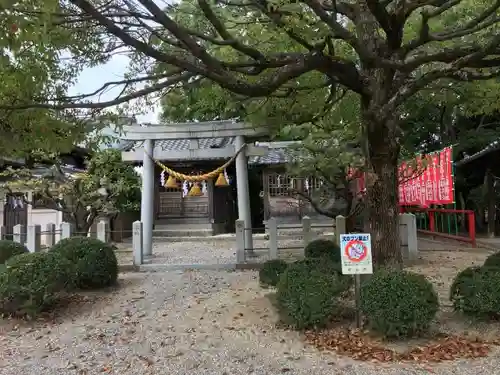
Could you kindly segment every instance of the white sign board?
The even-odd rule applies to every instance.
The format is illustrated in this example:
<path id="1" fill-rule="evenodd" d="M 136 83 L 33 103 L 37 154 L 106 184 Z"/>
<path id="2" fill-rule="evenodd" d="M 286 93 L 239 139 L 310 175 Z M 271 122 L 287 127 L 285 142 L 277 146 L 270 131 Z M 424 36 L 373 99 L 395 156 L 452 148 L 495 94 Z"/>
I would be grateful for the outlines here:
<path id="1" fill-rule="evenodd" d="M 371 239 L 370 234 L 357 233 L 352 233 L 350 234 L 342 234 L 340 237 L 340 245 L 342 268 L 342 274 L 373 274 L 371 243 Z"/>

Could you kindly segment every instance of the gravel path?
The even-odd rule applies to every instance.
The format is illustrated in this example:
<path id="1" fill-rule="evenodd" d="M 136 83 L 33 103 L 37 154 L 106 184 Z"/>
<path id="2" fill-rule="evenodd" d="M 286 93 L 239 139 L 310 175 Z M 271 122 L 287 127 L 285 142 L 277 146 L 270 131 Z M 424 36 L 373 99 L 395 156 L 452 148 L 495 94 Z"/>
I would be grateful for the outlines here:
<path id="1" fill-rule="evenodd" d="M 231 264 L 236 263 L 236 245 L 235 241 L 227 240 L 208 240 L 201 242 L 155 242 L 153 245 L 153 251 L 154 257 L 151 261 L 155 263 L 172 264 Z"/>
<path id="2" fill-rule="evenodd" d="M 154 256 L 151 261 L 154 263 L 183 265 L 192 264 L 236 264 L 236 240 L 230 239 L 216 239 L 210 238 L 205 241 L 167 242 L 155 242 L 153 245 L 153 252 Z M 278 244 L 279 252 L 279 256 L 284 259 L 302 253 L 303 245 L 303 241 L 299 239 L 294 240 L 280 240 Z M 268 259 L 269 249 L 269 241 L 262 239 L 254 239 L 254 253 L 258 257 L 253 257 L 249 256 L 248 261 L 264 261 Z"/>
<path id="3" fill-rule="evenodd" d="M 291 374 L 326 375 L 425 374 L 434 373 L 443 375 L 470 374 L 498 374 L 500 353 L 469 363 L 464 361 L 432 366 L 432 372 L 428 371 L 429 366 L 410 364 L 383 365 L 357 362 L 331 353 L 320 353 L 311 347 L 304 347 L 298 333 L 282 331 L 274 328 L 276 317 L 264 292 L 258 286 L 255 272 L 228 272 L 200 271 L 121 275 L 119 288 L 110 293 L 87 294 L 82 303 L 76 303 L 51 323 L 18 323 L 6 321 L 0 322 L 0 375 L 95 374 L 107 373 L 124 375 L 155 374 L 161 375 L 190 374 L 196 375 Z"/>

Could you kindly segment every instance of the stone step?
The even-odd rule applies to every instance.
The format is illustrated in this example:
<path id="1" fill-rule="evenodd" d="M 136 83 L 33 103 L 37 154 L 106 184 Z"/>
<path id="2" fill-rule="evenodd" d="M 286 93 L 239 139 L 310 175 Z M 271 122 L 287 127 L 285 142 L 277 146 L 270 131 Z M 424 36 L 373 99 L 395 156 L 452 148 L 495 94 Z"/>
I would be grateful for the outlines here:
<path id="1" fill-rule="evenodd" d="M 198 218 L 174 217 L 171 217 L 167 218 L 160 218 L 156 220 L 155 219 L 155 224 L 160 225 L 183 225 L 204 224 L 210 224 L 210 222 L 208 218 L 204 217 Z"/>
<path id="2" fill-rule="evenodd" d="M 167 224 L 155 225 L 153 233 L 153 237 L 190 237 L 188 236 L 204 237 L 211 236 L 213 232 L 211 224 L 207 223 L 194 223 L 190 224 Z"/>
<path id="3" fill-rule="evenodd" d="M 181 229 L 181 228 L 178 229 L 174 228 L 172 229 L 167 227 L 165 228 L 158 228 L 160 229 L 154 228 L 153 235 L 155 238 L 160 237 L 207 237 L 212 236 L 213 233 L 211 228 L 189 228 L 185 227 Z"/>
<path id="4" fill-rule="evenodd" d="M 235 242 L 236 238 L 235 234 L 226 234 L 211 236 L 213 235 L 207 236 L 162 236 L 154 234 L 153 239 L 154 242 L 204 242 L 208 241 Z M 302 240 L 302 234 L 287 233 L 289 234 L 278 234 L 278 241 L 298 241 Z M 269 235 L 261 233 L 263 234 L 253 234 L 253 241 L 269 241 Z M 319 236 L 333 240 L 334 238 L 332 234 L 322 234 Z"/>
<path id="5" fill-rule="evenodd" d="M 154 228 L 156 230 L 207 230 L 211 230 L 213 226 L 209 223 L 201 223 L 179 224 L 163 224 L 155 223 Z"/>
<path id="6" fill-rule="evenodd" d="M 203 242 L 212 241 L 231 242 L 235 242 L 236 238 L 234 234 L 223 235 L 197 236 L 185 236 L 181 235 L 177 236 L 162 236 L 154 234 L 153 239 L 154 242 Z M 264 239 L 263 237 L 258 239 Z"/>

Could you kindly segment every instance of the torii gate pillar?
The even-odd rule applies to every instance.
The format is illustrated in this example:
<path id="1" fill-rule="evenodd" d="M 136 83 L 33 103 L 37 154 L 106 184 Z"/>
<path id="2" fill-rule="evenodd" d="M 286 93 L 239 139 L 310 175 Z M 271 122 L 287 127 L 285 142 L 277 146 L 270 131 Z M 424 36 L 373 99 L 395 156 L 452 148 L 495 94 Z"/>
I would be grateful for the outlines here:
<path id="1" fill-rule="evenodd" d="M 151 139 L 146 139 L 144 142 L 143 168 L 142 177 L 141 202 L 141 221 L 143 224 L 143 255 L 148 256 L 152 256 L 153 234 L 154 208 L 154 163 L 152 159 L 154 147 L 154 141 Z"/>
<path id="2" fill-rule="evenodd" d="M 237 197 L 239 219 L 244 221 L 245 227 L 245 250 L 253 251 L 252 225 L 251 218 L 250 197 L 249 193 L 248 170 L 248 164 L 246 150 L 244 150 L 237 155 L 235 163 L 236 171 Z M 235 137 L 235 150 L 237 151 L 244 146 L 245 143 L 244 136 L 240 135 Z"/>

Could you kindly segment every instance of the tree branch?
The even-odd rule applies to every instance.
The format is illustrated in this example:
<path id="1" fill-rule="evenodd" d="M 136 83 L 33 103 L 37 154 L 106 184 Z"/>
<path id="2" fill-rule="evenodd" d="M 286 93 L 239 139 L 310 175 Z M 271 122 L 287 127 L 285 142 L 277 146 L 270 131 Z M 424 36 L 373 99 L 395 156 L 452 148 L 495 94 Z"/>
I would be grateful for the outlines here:
<path id="1" fill-rule="evenodd" d="M 29 103 L 10 106 L 0 106 L 0 109 L 14 109 L 19 110 L 32 108 L 65 109 L 89 108 L 94 109 L 102 109 L 121 104 L 154 93 L 171 86 L 177 83 L 184 82 L 195 76 L 193 73 L 185 72 L 178 76 L 136 91 L 127 95 L 117 97 L 111 100 L 100 102 L 73 102 L 67 98 L 53 99 L 53 103 Z M 90 95 L 84 95 L 87 97 Z"/>
<path id="2" fill-rule="evenodd" d="M 392 111 L 417 92 L 432 83 L 441 79 L 448 79 L 463 82 L 469 82 L 481 80 L 487 80 L 500 77 L 500 67 L 484 72 L 474 70 L 470 70 L 451 67 L 452 68 L 439 69 L 433 70 L 417 78 L 413 79 L 400 87 L 396 92 L 380 110 L 380 114 L 386 113 L 386 111 Z"/>
<path id="3" fill-rule="evenodd" d="M 500 18 L 494 15 L 500 7 L 500 1 L 496 0 L 491 6 L 487 8 L 481 13 L 464 25 L 452 30 L 431 34 L 430 32 L 429 21 L 438 15 L 461 2 L 461 0 L 451 0 L 449 1 L 445 1 L 443 5 L 433 12 L 423 11 L 421 15 L 422 19 L 420 28 L 419 37 L 411 41 L 404 46 L 403 45 L 401 56 L 403 57 L 420 47 L 431 42 L 443 42 L 458 38 L 478 32 L 498 23 Z M 491 15 L 492 19 L 488 20 Z"/>
<path id="4" fill-rule="evenodd" d="M 225 26 L 215 14 L 212 10 L 209 4 L 204 0 L 197 0 L 200 7 L 205 16 L 214 27 L 221 37 L 232 47 L 236 50 L 256 60 L 261 62 L 266 60 L 265 56 L 262 53 L 255 49 L 247 46 L 240 42 L 235 39 L 233 35 L 230 34 Z"/>
<path id="5" fill-rule="evenodd" d="M 336 14 L 329 14 L 325 9 L 322 4 L 319 0 L 302 0 L 326 25 L 328 25 L 333 32 L 333 37 L 337 39 L 342 39 L 347 43 L 357 52 L 360 57 L 365 58 L 369 56 L 368 52 L 361 44 L 356 36 L 339 23 L 336 19 Z"/>

